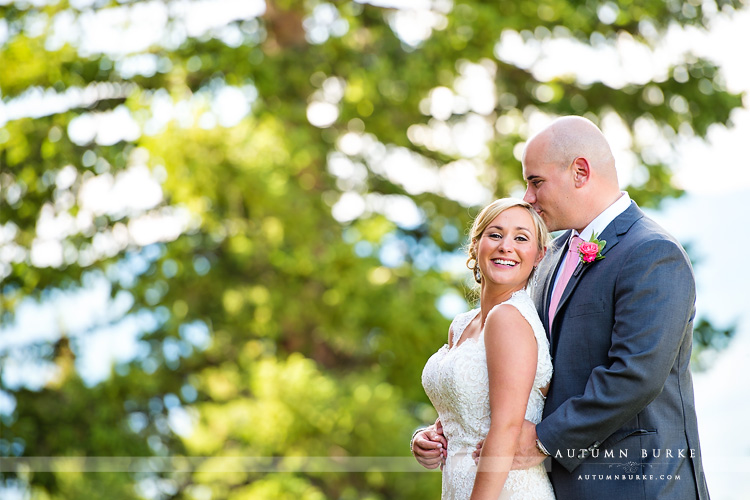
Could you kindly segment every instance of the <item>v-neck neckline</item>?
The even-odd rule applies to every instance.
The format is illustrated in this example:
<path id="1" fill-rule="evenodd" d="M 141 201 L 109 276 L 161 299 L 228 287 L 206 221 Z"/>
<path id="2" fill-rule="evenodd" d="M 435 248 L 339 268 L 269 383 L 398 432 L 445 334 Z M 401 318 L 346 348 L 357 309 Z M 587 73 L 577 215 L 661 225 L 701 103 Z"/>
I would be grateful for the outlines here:
<path id="1" fill-rule="evenodd" d="M 463 335 L 466 329 L 477 317 L 481 315 L 481 307 L 478 307 L 476 315 L 475 313 L 463 329 L 457 340 L 454 344 L 449 350 L 457 349 L 467 341 L 472 341 L 476 344 L 482 335 L 484 329 L 484 325 L 481 326 L 479 333 L 476 337 L 468 337 L 464 338 Z"/>

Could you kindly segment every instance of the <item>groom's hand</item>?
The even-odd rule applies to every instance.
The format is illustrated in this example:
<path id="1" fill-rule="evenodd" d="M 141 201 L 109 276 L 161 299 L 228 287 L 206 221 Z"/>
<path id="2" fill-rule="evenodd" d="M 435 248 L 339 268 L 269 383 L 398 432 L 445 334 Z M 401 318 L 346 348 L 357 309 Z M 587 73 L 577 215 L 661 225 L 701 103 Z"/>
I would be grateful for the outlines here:
<path id="1" fill-rule="evenodd" d="M 476 446 L 476 448 L 473 452 L 472 457 L 476 465 L 478 465 L 481 454 L 481 451 L 485 440 L 481 440 Z"/>
<path id="2" fill-rule="evenodd" d="M 435 469 L 444 465 L 447 452 L 447 441 L 442 432 L 442 426 L 438 419 L 434 425 L 424 429 L 415 435 L 412 444 L 412 452 L 418 462 L 424 467 L 428 469 Z"/>
<path id="3" fill-rule="evenodd" d="M 535 424 L 524 420 L 519 437 L 517 450 L 513 460 L 512 469 L 516 470 L 521 469 L 527 469 L 537 465 L 543 462 L 547 456 L 540 451 L 536 443 L 537 437 Z"/>

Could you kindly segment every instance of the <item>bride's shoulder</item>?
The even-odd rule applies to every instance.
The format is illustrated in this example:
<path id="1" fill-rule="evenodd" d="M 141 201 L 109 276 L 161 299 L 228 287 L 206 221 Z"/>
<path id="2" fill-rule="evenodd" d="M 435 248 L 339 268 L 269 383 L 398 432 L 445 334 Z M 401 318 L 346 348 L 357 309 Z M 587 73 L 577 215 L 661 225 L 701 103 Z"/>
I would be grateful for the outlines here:
<path id="1" fill-rule="evenodd" d="M 506 327 L 510 327 L 515 330 L 519 329 L 526 330 L 533 333 L 533 324 L 532 320 L 538 319 L 535 308 L 531 299 L 525 289 L 521 289 L 513 294 L 508 300 L 494 306 L 487 315 L 487 324 L 492 319 L 490 327 L 496 325 L 501 328 Z"/>
<path id="2" fill-rule="evenodd" d="M 500 330 L 514 329 L 520 327 L 530 327 L 525 317 L 516 305 L 509 300 L 502 303 L 495 305 L 488 313 L 485 323 L 485 330 Z"/>
<path id="3" fill-rule="evenodd" d="M 488 352 L 507 348 L 514 352 L 527 345 L 531 348 L 535 342 L 535 335 L 532 327 L 520 310 L 511 303 L 507 301 L 493 307 L 487 316 L 483 331 L 485 343 L 488 347 Z"/>

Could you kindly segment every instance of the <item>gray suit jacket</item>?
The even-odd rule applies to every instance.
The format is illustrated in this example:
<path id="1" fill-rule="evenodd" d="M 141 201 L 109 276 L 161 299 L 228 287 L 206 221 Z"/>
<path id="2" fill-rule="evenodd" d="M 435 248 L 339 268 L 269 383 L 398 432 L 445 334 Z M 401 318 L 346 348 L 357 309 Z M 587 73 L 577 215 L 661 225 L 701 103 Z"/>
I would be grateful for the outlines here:
<path id="1" fill-rule="evenodd" d="M 539 287 L 533 291 L 533 297 L 541 318 L 550 335 L 554 372 L 547 398 L 542 422 L 537 425 L 537 435 L 554 458 L 550 475 L 558 500 L 579 499 L 709 499 L 702 466 L 690 367 L 693 322 L 695 311 L 695 282 L 689 259 L 677 241 L 633 204 L 613 221 L 598 238 L 606 241 L 603 260 L 579 265 L 563 293 L 553 324 L 549 326 L 548 315 L 552 281 L 567 246 L 569 231 L 554 240 L 539 268 Z"/>

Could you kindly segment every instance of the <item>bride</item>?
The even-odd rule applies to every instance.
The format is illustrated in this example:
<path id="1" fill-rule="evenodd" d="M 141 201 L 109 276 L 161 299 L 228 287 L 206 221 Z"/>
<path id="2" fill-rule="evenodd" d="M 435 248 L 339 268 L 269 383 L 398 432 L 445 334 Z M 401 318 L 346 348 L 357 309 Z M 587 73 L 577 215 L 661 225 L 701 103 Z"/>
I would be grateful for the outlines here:
<path id="1" fill-rule="evenodd" d="M 422 431 L 429 433 L 411 441 L 413 451 L 416 439 L 435 443 L 432 457 L 440 456 L 430 464 L 419 461 L 431 468 L 442 464 L 442 499 L 465 499 L 554 500 L 553 490 L 543 465 L 525 470 L 510 470 L 523 420 L 538 423 L 541 419 L 545 395 L 552 373 L 552 367 L 546 334 L 526 289 L 529 280 L 544 255 L 549 234 L 539 215 L 524 201 L 507 198 L 495 201 L 481 211 L 472 224 L 468 264 L 481 288 L 479 308 L 457 315 L 449 328 L 448 342 L 427 361 L 422 376 L 424 389 L 437 411 L 447 443 L 447 453 L 439 449 L 442 440 L 433 427 Z M 477 466 L 472 454 L 480 440 L 484 440 Z"/>

